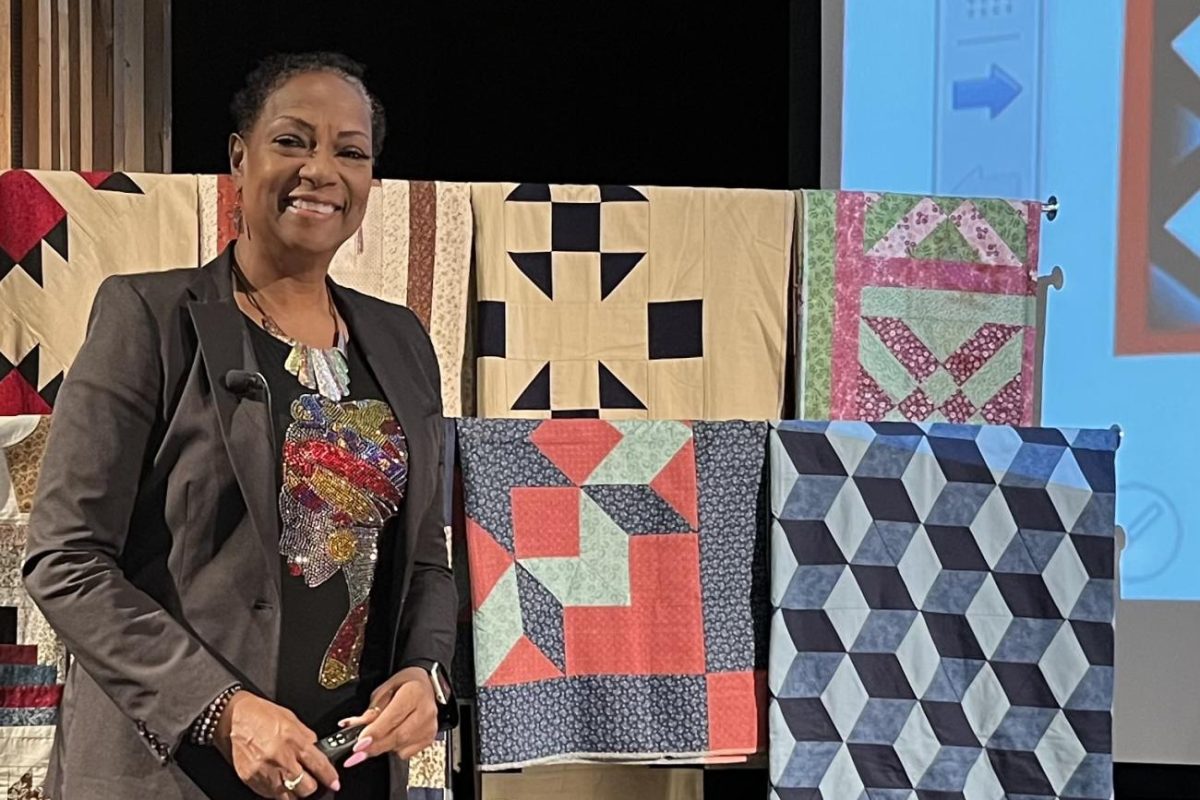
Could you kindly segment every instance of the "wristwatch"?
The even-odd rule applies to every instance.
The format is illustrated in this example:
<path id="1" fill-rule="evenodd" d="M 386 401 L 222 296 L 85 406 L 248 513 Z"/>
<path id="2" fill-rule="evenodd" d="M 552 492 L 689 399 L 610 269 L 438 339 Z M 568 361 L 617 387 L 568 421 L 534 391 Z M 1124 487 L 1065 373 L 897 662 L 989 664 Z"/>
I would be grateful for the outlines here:
<path id="1" fill-rule="evenodd" d="M 408 662 L 403 666 L 419 667 L 429 674 L 438 710 L 438 725 L 439 731 L 445 731 L 457 727 L 459 720 L 459 709 L 450 683 L 441 664 L 435 661 L 426 659 L 415 659 Z"/>
<path id="2" fill-rule="evenodd" d="M 444 706 L 448 705 L 451 692 L 448 681 L 446 680 L 439 663 L 433 661 L 428 670 L 432 683 L 436 701 L 439 706 Z"/>
<path id="3" fill-rule="evenodd" d="M 442 712 L 441 716 L 450 716 L 446 713 L 450 710 L 457 711 L 457 705 L 454 700 L 451 685 L 440 663 L 429 659 L 415 659 L 403 664 L 407 667 L 417 667 L 423 669 L 429 674 L 436 702 Z M 457 714 L 453 714 L 453 718 L 457 719 Z"/>

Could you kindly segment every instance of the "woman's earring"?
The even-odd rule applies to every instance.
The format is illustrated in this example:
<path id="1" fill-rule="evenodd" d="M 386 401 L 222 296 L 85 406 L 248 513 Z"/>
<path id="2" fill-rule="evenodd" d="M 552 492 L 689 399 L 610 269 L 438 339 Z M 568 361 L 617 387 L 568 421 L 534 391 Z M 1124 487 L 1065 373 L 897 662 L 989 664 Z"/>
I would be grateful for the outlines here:
<path id="1" fill-rule="evenodd" d="M 239 186 L 237 190 L 233 213 L 235 228 L 239 236 L 243 233 L 242 194 L 242 190 Z"/>
<path id="2" fill-rule="evenodd" d="M 236 228 L 239 238 L 244 234 L 248 240 L 253 239 L 248 227 L 244 222 L 243 211 L 242 189 L 239 187 L 237 191 L 237 195 L 234 212 Z"/>

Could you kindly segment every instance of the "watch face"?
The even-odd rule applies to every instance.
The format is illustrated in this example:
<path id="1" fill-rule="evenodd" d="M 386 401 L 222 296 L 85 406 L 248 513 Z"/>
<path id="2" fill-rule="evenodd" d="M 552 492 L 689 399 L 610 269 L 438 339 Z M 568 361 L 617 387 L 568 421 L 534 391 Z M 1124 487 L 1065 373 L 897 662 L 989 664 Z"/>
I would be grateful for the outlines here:
<path id="1" fill-rule="evenodd" d="M 448 701 L 449 691 L 449 687 L 443 677 L 440 668 L 440 664 L 435 663 L 429 670 L 435 694 L 435 699 L 439 705 L 446 705 Z"/>

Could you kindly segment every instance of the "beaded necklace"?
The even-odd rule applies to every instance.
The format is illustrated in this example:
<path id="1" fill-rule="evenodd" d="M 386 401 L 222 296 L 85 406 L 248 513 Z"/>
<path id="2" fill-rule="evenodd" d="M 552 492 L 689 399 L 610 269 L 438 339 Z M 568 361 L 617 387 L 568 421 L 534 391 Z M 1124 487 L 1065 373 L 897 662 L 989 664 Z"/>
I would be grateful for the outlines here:
<path id="1" fill-rule="evenodd" d="M 329 312 L 334 321 L 336 331 L 334 345 L 328 348 L 312 347 L 287 335 L 261 305 L 252 288 L 236 264 L 233 271 L 236 280 L 252 306 L 261 316 L 261 325 L 271 336 L 292 347 L 284 363 L 285 369 L 305 387 L 313 390 L 336 403 L 349 394 L 349 369 L 346 357 L 346 338 L 339 324 L 331 293 L 326 285 Z"/>

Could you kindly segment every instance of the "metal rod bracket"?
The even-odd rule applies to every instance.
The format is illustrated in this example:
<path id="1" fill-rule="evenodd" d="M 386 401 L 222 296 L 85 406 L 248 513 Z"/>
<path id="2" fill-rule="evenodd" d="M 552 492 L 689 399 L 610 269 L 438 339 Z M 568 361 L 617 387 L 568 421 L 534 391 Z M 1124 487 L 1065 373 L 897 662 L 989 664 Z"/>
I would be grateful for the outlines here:
<path id="1" fill-rule="evenodd" d="M 1050 195 L 1046 202 L 1042 206 L 1042 213 L 1046 214 L 1047 220 L 1052 222 L 1056 219 L 1060 206 L 1059 201 L 1056 195 Z"/>

